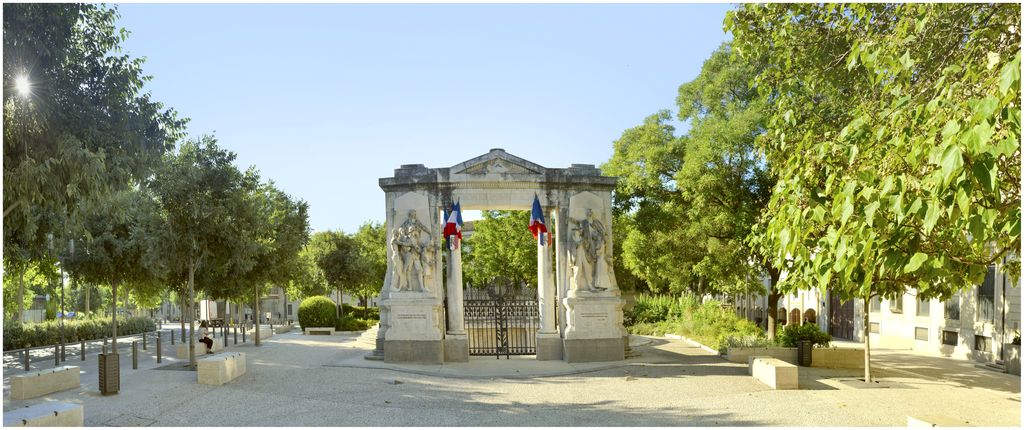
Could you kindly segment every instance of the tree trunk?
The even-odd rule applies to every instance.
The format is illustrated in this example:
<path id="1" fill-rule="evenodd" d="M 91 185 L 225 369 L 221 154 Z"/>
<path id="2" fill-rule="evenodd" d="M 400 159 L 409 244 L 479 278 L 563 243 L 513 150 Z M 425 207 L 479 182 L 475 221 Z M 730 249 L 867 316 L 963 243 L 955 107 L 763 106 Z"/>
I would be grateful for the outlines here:
<path id="1" fill-rule="evenodd" d="M 23 267 L 19 274 L 19 285 L 17 299 L 18 304 L 17 307 L 17 313 L 16 317 L 19 324 L 23 322 L 24 304 L 24 276 L 25 270 Z"/>
<path id="2" fill-rule="evenodd" d="M 189 330 L 188 334 L 189 340 L 189 362 L 191 370 L 196 370 L 195 351 L 194 321 L 193 315 L 194 295 L 194 279 L 195 267 L 196 265 L 194 261 L 190 261 L 189 266 L 188 294 L 189 312 Z"/>
<path id="3" fill-rule="evenodd" d="M 179 295 L 180 302 L 179 307 L 179 319 L 181 330 L 182 336 L 184 336 L 185 330 L 185 325 L 184 316 L 186 304 L 186 298 L 185 291 L 182 291 Z M 181 341 L 184 342 L 184 338 L 182 338 Z"/>
<path id="4" fill-rule="evenodd" d="M 869 305 L 871 293 L 869 292 L 864 298 L 863 318 L 864 322 L 863 332 L 865 347 L 864 351 L 865 367 L 865 376 L 864 378 L 865 382 L 871 382 L 870 348 L 870 336 Z"/>
<path id="5" fill-rule="evenodd" d="M 117 352 L 117 287 L 118 283 L 117 279 L 113 279 L 111 284 L 112 294 L 112 306 L 113 310 L 112 315 L 112 352 L 116 354 Z"/>
<path id="6" fill-rule="evenodd" d="M 259 292 L 258 287 L 256 287 L 255 294 L 254 309 L 253 315 L 254 321 L 254 335 L 255 345 L 258 346 L 261 344 L 260 341 L 259 331 L 260 327 L 259 306 Z"/>
<path id="7" fill-rule="evenodd" d="M 85 314 L 88 315 L 91 311 L 91 285 L 87 283 L 83 288 L 85 289 Z"/>
<path id="8" fill-rule="evenodd" d="M 776 336 L 776 326 L 778 311 L 778 302 L 781 296 L 781 294 L 776 290 L 776 286 L 780 277 L 780 271 L 774 268 L 769 267 L 768 270 L 770 277 L 770 285 L 768 297 L 767 334 L 769 340 L 774 340 Z"/>

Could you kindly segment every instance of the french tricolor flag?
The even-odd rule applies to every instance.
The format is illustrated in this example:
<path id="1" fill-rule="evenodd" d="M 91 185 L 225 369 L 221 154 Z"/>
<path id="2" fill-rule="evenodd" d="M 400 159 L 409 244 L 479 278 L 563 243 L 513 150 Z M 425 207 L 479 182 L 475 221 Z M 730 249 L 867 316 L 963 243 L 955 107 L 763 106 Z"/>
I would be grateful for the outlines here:
<path id="1" fill-rule="evenodd" d="M 539 243 L 541 246 L 545 246 L 545 237 L 547 233 L 547 229 L 545 223 L 541 206 L 539 202 L 539 198 L 535 195 L 535 199 L 533 203 L 529 228 L 535 239 L 539 239 Z"/>
<path id="2" fill-rule="evenodd" d="M 463 223 L 461 213 L 460 202 L 455 202 L 452 207 L 451 212 L 446 212 L 446 222 L 443 231 L 444 236 L 449 249 L 457 249 L 462 238 L 461 229 Z M 450 237 L 455 235 L 458 239 L 451 244 Z"/>

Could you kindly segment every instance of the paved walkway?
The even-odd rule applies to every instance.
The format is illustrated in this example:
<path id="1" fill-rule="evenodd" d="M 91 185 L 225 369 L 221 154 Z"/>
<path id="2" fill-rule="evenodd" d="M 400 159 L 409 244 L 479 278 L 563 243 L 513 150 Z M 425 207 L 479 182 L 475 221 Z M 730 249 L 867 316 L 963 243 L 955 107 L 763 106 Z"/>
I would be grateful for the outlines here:
<path id="1" fill-rule="evenodd" d="M 4 373 L 4 410 L 45 400 L 60 400 L 85 404 L 86 425 L 157 426 L 609 426 L 905 426 L 907 414 L 942 414 L 981 426 L 1018 426 L 1020 422 L 1019 378 L 1005 386 L 973 387 L 879 369 L 875 374 L 891 388 L 871 389 L 848 384 L 862 372 L 800 367 L 800 390 L 774 392 L 747 375 L 745 365 L 732 363 L 680 340 L 653 339 L 650 345 L 633 349 L 641 355 L 609 368 L 583 369 L 584 373 L 528 378 L 489 377 L 453 378 L 412 373 L 407 369 L 339 367 L 339 363 L 358 362 L 370 349 L 355 334 L 304 336 L 294 332 L 266 339 L 263 346 L 232 346 L 227 349 L 247 352 L 248 372 L 228 385 L 217 387 L 196 384 L 194 372 L 154 370 L 153 359 L 140 360 L 140 370 L 130 370 L 130 360 L 122 360 L 121 394 L 101 397 L 97 389 L 95 360 L 83 366 L 82 387 L 27 401 L 12 401 L 7 397 L 9 370 Z M 467 367 L 520 366 L 525 360 L 474 359 Z"/>

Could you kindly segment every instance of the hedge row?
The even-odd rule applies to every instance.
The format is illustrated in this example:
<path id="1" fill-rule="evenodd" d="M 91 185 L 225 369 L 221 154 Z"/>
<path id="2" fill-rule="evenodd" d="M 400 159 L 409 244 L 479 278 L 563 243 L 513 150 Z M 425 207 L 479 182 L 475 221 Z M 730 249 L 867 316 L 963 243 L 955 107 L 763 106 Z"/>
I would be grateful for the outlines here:
<path id="1" fill-rule="evenodd" d="M 335 326 L 335 330 L 340 331 L 357 331 L 366 330 L 379 322 L 375 319 L 363 319 L 350 315 L 346 315 L 336 320 Z"/>
<path id="2" fill-rule="evenodd" d="M 14 321 L 6 321 L 3 326 L 3 350 L 9 350 L 58 344 L 61 338 L 61 328 L 59 320 L 36 323 L 19 324 Z M 112 335 L 111 318 L 90 318 L 80 319 L 64 320 L 64 338 L 66 342 L 72 341 L 101 339 Z M 118 319 L 118 335 L 129 335 L 156 330 L 155 321 L 147 317 L 128 317 Z"/>

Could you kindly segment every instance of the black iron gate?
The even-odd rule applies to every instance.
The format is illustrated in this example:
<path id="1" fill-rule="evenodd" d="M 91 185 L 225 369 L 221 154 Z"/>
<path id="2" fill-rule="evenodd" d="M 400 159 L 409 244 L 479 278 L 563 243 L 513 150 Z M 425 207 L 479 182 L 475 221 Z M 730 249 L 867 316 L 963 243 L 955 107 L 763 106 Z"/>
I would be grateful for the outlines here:
<path id="1" fill-rule="evenodd" d="M 465 288 L 464 296 L 465 320 L 469 343 L 469 355 L 474 356 L 491 356 L 508 358 L 512 355 L 536 355 L 536 332 L 539 327 L 539 311 L 536 288 L 515 287 L 511 282 L 495 281 L 485 288 Z"/>

